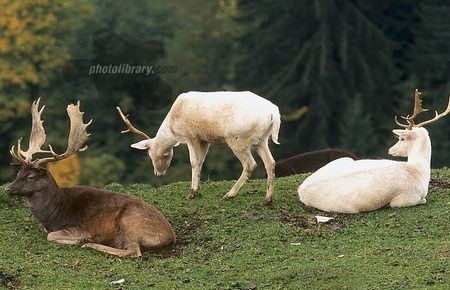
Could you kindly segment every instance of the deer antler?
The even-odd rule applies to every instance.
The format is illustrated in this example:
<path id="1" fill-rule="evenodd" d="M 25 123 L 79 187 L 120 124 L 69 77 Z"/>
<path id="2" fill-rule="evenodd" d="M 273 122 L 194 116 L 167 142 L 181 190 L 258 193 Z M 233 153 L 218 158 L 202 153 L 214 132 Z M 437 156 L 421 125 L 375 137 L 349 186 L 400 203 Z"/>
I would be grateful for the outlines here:
<path id="1" fill-rule="evenodd" d="M 140 130 L 139 130 L 132 125 L 128 118 L 129 115 L 124 115 L 121 110 L 120 107 L 116 107 L 122 119 L 125 123 L 129 129 L 121 131 L 121 133 L 125 133 L 130 132 L 134 133 L 146 139 L 150 139 L 150 138 L 147 134 Z"/>
<path id="2" fill-rule="evenodd" d="M 46 138 L 45 132 L 41 118 L 42 113 L 45 107 L 45 104 L 40 110 L 39 107 L 40 98 L 36 99 L 38 100 L 33 101 L 31 108 L 32 122 L 32 127 L 29 140 L 28 150 L 24 152 L 21 148 L 21 143 L 22 139 L 19 139 L 17 143 L 17 152 L 14 145 L 10 151 L 11 155 L 16 159 L 22 164 L 26 164 L 31 162 L 33 155 L 37 153 L 51 153 L 53 150 L 42 150 L 41 147 L 45 142 Z"/>
<path id="3" fill-rule="evenodd" d="M 418 127 L 422 127 L 429 124 L 434 122 L 443 117 L 449 114 L 450 112 L 450 97 L 449 95 L 449 100 L 448 105 L 446 110 L 440 114 L 436 111 L 435 112 L 435 116 L 434 118 L 420 123 L 414 126 Z"/>
<path id="4" fill-rule="evenodd" d="M 20 149 L 20 141 L 18 144 L 18 151 L 25 159 L 25 161 L 31 161 L 33 154 L 42 151 L 41 146 L 45 143 L 46 137 L 45 131 L 43 126 L 43 122 L 41 119 L 41 115 L 45 107 L 45 104 L 39 111 L 39 107 L 40 97 L 38 100 L 33 102 L 31 107 L 32 115 L 32 127 L 30 135 L 29 142 L 28 150 L 25 152 Z"/>
<path id="5" fill-rule="evenodd" d="M 71 104 L 67 106 L 67 113 L 69 117 L 70 121 L 70 129 L 68 139 L 68 143 L 67 148 L 65 152 L 61 154 L 56 154 L 52 148 L 49 144 L 51 156 L 46 158 L 40 159 L 35 160 L 36 165 L 41 165 L 53 161 L 61 160 L 69 157 L 75 153 L 84 151 L 87 149 L 87 145 L 83 146 L 86 141 L 90 135 L 87 131 L 87 127 L 92 123 L 92 118 L 87 124 L 83 123 L 83 118 L 84 112 L 80 112 L 80 101 L 78 101 L 76 105 Z"/>
<path id="6" fill-rule="evenodd" d="M 402 124 L 397 120 L 397 116 L 395 116 L 395 122 L 401 127 L 410 129 L 415 126 L 414 124 L 414 120 L 420 113 L 428 111 L 428 109 L 424 109 L 423 110 L 421 97 L 422 93 L 417 89 L 415 90 L 414 99 L 414 110 L 412 115 L 411 116 L 407 115 L 406 117 L 402 116 L 401 117 L 407 121 L 408 125 L 404 124 Z"/>
<path id="7" fill-rule="evenodd" d="M 79 111 L 80 102 L 78 101 L 77 105 L 68 105 L 67 110 L 70 120 L 70 129 L 68 141 L 68 146 L 66 150 L 63 154 L 56 154 L 50 144 L 49 146 L 49 150 L 42 150 L 41 147 L 45 142 L 46 136 L 44 128 L 42 124 L 41 115 L 45 106 L 42 107 L 40 111 L 38 108 L 40 99 L 36 100 L 38 101 L 33 102 L 31 110 L 32 112 L 32 128 L 29 141 L 29 147 L 27 151 L 21 150 L 21 143 L 22 139 L 19 139 L 17 143 L 17 151 L 14 145 L 10 151 L 11 155 L 22 164 L 28 164 L 37 167 L 45 163 L 66 158 L 78 151 L 83 151 L 87 149 L 87 146 L 81 148 L 88 138 L 90 134 L 87 133 L 86 128 L 91 124 L 92 120 L 91 120 L 86 124 L 84 124 L 82 119 L 83 113 Z M 53 155 L 50 157 L 40 159 L 32 160 L 33 154 L 37 153 L 47 153 Z"/>
<path id="8" fill-rule="evenodd" d="M 444 112 L 440 114 L 436 111 L 435 112 L 435 117 L 432 119 L 416 124 L 415 125 L 414 120 L 417 116 L 419 114 L 423 112 L 428 111 L 428 109 L 423 109 L 422 107 L 421 92 L 419 92 L 416 88 L 415 93 L 415 100 L 414 111 L 412 115 L 411 116 L 401 117 L 404 119 L 408 122 L 408 125 L 398 122 L 397 117 L 396 115 L 395 118 L 395 122 L 400 126 L 404 128 L 412 129 L 412 127 L 422 127 L 429 124 L 434 122 L 450 113 L 450 95 L 449 98 L 449 102 L 447 108 Z"/>
<path id="9" fill-rule="evenodd" d="M 15 146 L 14 144 L 10 150 L 10 153 L 14 159 L 15 159 L 21 163 L 21 164 L 25 164 L 25 160 L 20 154 L 18 150 L 16 152 Z M 20 138 L 17 143 L 18 147 L 19 149 L 20 147 L 20 146 L 22 138 Z"/>

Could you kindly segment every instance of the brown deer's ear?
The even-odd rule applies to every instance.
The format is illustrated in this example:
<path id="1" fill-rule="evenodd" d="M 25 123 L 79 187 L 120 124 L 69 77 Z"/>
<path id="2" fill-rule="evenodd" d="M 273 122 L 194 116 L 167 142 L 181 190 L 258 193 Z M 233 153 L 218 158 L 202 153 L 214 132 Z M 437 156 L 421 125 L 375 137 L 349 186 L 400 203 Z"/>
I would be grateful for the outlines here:
<path id="1" fill-rule="evenodd" d="M 40 167 L 38 168 L 39 172 L 39 176 L 42 177 L 46 177 L 49 173 L 48 169 L 43 167 Z"/>
<path id="2" fill-rule="evenodd" d="M 16 170 L 18 172 L 22 167 L 23 165 L 20 163 L 11 163 L 11 165 L 10 163 L 11 167 L 15 168 L 13 169 Z"/>

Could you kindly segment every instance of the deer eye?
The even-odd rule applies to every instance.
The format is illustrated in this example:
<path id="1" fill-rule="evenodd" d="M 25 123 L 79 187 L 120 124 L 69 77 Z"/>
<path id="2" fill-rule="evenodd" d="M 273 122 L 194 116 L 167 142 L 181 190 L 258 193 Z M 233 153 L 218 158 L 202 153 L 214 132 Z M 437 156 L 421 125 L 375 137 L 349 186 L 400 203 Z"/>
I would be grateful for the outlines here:
<path id="1" fill-rule="evenodd" d="M 32 180 L 36 179 L 36 176 L 34 175 L 30 175 L 25 178 L 28 180 Z"/>

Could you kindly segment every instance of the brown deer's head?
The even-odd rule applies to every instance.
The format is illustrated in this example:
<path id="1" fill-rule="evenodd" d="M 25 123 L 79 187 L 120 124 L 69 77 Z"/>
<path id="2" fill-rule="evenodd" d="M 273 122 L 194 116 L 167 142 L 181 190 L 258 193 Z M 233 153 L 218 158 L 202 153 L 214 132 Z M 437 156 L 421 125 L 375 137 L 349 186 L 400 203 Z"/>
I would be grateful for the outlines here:
<path id="1" fill-rule="evenodd" d="M 17 167 L 18 171 L 16 178 L 5 190 L 6 193 L 11 196 L 28 196 L 36 192 L 42 192 L 50 190 L 55 184 L 55 183 L 51 175 L 46 169 L 40 168 L 36 168 L 32 166 L 26 165 L 21 165 L 23 166 Z"/>
<path id="2" fill-rule="evenodd" d="M 84 124 L 82 118 L 84 113 L 80 112 L 79 108 L 80 104 L 79 102 L 75 105 L 71 104 L 67 106 L 67 111 L 70 121 L 70 127 L 67 150 L 61 154 L 56 154 L 50 144 L 48 150 L 42 150 L 41 147 L 45 142 L 46 138 L 45 130 L 42 123 L 41 116 L 45 105 L 39 111 L 39 100 L 33 102 L 31 109 L 32 119 L 32 127 L 29 140 L 28 150 L 24 152 L 21 148 L 21 139 L 18 140 L 17 147 L 13 146 L 10 151 L 11 155 L 18 163 L 13 165 L 18 169 L 17 177 L 10 185 L 5 188 L 5 192 L 10 195 L 29 196 L 36 192 L 48 191 L 57 186 L 53 178 L 46 168 L 43 167 L 44 164 L 67 158 L 77 152 L 86 150 L 87 146 L 83 146 L 90 134 L 87 133 L 86 128 L 91 124 L 92 120 Z M 46 154 L 50 157 L 32 159 L 34 154 Z"/>

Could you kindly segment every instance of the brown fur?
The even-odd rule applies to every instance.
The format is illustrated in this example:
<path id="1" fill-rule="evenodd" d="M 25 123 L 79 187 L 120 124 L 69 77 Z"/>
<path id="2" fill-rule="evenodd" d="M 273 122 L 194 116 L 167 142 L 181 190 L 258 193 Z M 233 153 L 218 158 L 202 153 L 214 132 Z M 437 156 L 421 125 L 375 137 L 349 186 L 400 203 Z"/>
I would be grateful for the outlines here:
<path id="1" fill-rule="evenodd" d="M 81 244 L 86 247 L 95 249 L 119 256 L 140 256 L 142 251 L 159 249 L 175 244 L 175 234 L 166 218 L 154 207 L 136 198 L 129 196 L 105 190 L 83 186 L 67 188 L 59 188 L 48 171 L 27 166 L 23 166 L 19 172 L 15 181 L 8 186 L 5 190 L 8 194 L 25 196 L 30 210 L 49 232 L 47 240 L 63 244 Z M 37 177 L 29 180 L 29 175 Z"/>

